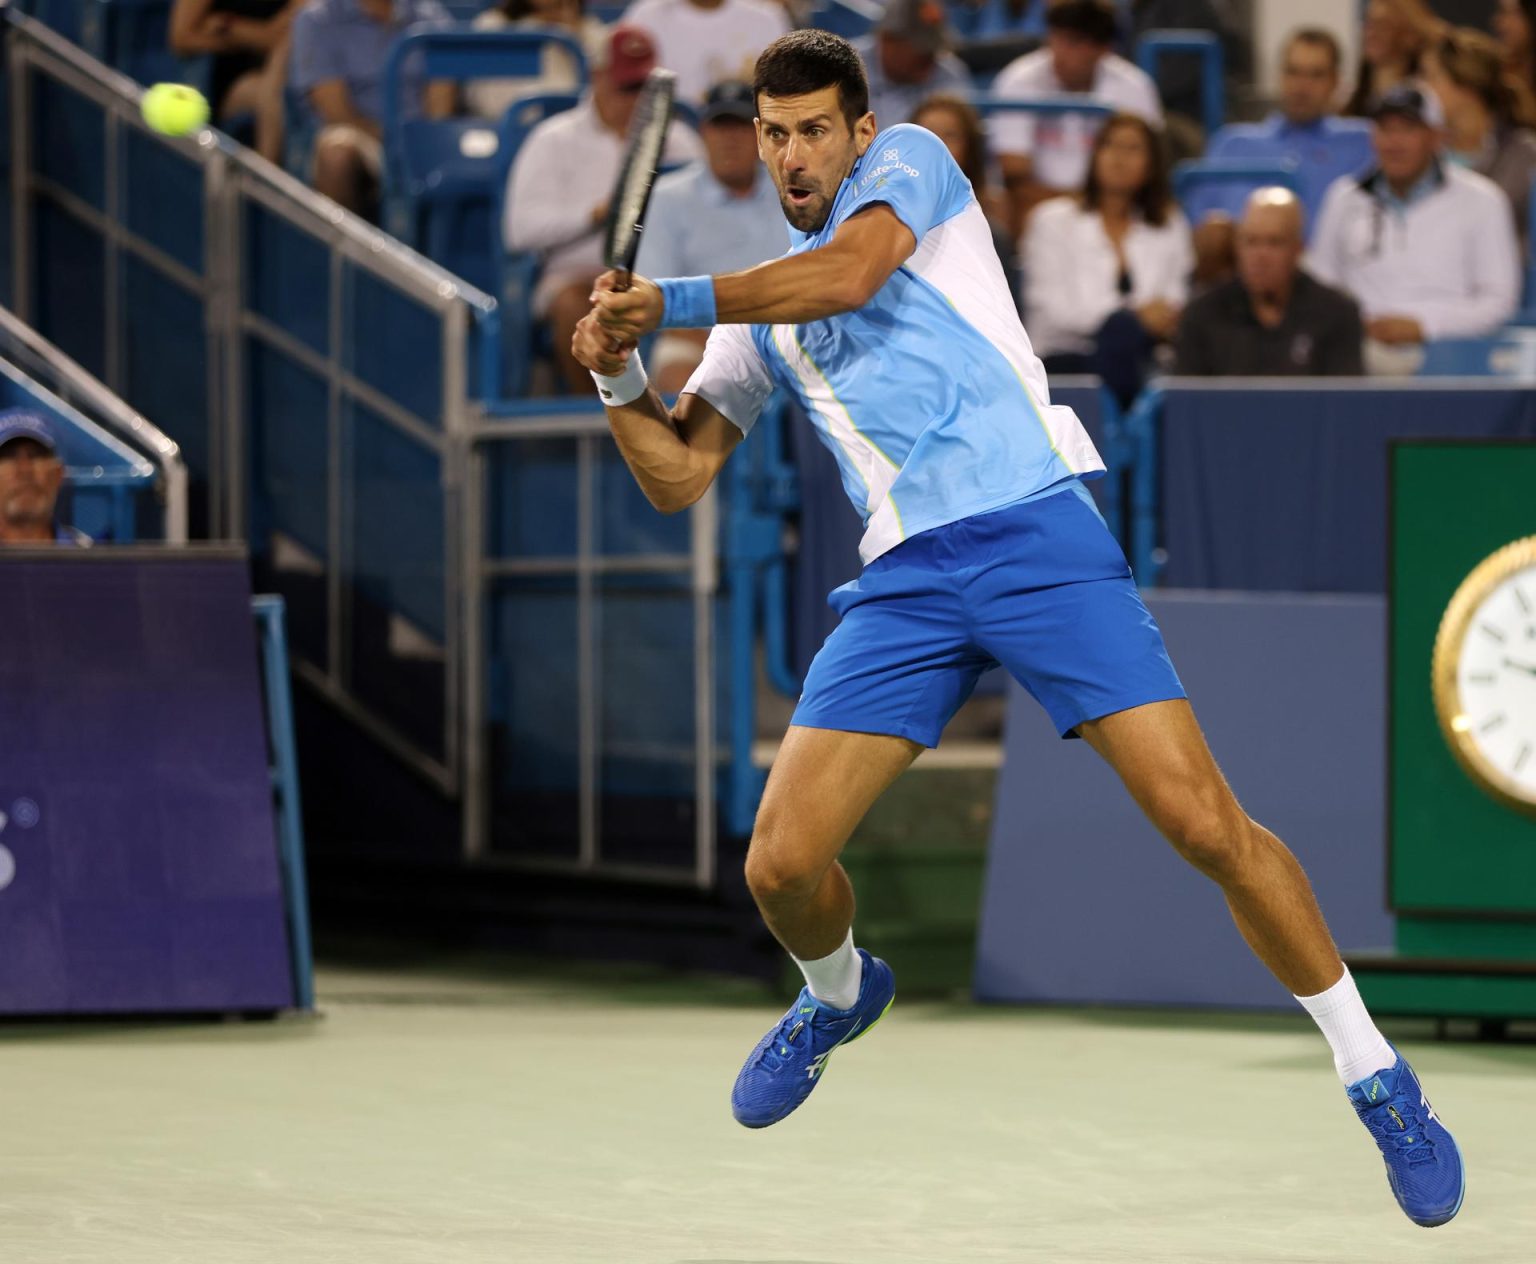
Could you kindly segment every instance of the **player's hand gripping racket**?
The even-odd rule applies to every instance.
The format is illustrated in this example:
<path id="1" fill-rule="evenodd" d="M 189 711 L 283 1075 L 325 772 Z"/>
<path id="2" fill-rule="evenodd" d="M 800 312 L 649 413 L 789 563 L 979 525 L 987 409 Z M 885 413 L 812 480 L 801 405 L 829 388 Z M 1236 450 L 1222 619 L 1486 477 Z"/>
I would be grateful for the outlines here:
<path id="1" fill-rule="evenodd" d="M 642 232 L 646 209 L 661 160 L 673 106 L 676 78 L 673 72 L 658 68 L 650 72 L 644 84 L 632 118 L 627 150 L 611 200 L 604 232 L 604 260 L 607 267 L 620 272 L 618 290 L 628 290 Z"/>

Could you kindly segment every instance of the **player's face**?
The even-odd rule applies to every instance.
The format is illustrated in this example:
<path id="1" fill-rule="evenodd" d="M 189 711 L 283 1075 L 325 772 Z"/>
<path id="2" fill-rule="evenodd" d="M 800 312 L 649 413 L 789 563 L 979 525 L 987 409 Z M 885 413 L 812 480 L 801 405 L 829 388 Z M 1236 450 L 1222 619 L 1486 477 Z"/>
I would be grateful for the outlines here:
<path id="1" fill-rule="evenodd" d="M 1410 184 L 1422 176 L 1429 167 L 1436 147 L 1435 132 L 1425 124 L 1396 115 L 1386 115 L 1378 120 L 1374 129 L 1374 143 L 1382 172 L 1389 182 L 1400 185 Z"/>
<path id="2" fill-rule="evenodd" d="M 42 445 L 30 439 L 15 439 L 0 448 L 0 520 L 13 527 L 51 520 L 63 475 L 62 463 Z"/>
<path id="3" fill-rule="evenodd" d="M 1289 121 L 1296 124 L 1312 123 L 1330 112 L 1338 86 L 1338 73 L 1328 49 L 1311 43 L 1297 41 L 1292 43 L 1284 55 L 1281 82 L 1281 111 Z"/>
<path id="4" fill-rule="evenodd" d="M 794 228 L 810 234 L 824 227 L 842 182 L 875 137 L 875 117 L 868 112 L 850 128 L 841 106 L 836 85 L 815 92 L 782 97 L 759 94 L 757 129 L 758 151 L 775 184 L 786 217 Z"/>
<path id="5" fill-rule="evenodd" d="M 1237 262 L 1240 279 L 1250 292 L 1260 295 L 1280 294 L 1288 288 L 1298 268 L 1302 250 L 1302 237 L 1299 217 L 1294 208 L 1266 206 L 1249 210 L 1237 232 Z"/>

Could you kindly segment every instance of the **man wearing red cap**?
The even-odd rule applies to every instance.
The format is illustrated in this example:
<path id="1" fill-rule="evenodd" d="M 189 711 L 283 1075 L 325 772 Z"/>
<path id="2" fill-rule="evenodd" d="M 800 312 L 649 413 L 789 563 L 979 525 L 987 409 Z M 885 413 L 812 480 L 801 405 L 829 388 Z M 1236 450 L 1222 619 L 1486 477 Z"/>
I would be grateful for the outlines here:
<path id="1" fill-rule="evenodd" d="M 622 163 L 628 126 L 644 80 L 656 63 L 656 47 L 647 32 L 627 24 L 613 29 L 592 72 L 590 90 L 576 107 L 543 122 L 525 140 L 510 171 L 502 233 L 507 250 L 538 252 L 542 267 L 531 305 L 535 316 L 550 323 L 557 368 L 562 380 L 575 389 L 585 389 L 591 375 L 573 359 L 569 346 L 575 325 L 589 311 L 592 283 L 603 269 L 601 233 L 610 195 Z M 663 162 L 669 167 L 701 157 L 704 151 L 695 133 L 675 122 L 670 129 Z"/>

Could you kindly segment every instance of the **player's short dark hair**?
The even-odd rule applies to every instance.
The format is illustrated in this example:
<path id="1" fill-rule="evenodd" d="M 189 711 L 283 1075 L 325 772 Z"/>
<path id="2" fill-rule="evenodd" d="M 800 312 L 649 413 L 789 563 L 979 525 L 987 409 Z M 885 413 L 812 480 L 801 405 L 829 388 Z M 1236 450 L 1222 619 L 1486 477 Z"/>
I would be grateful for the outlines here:
<path id="1" fill-rule="evenodd" d="M 850 128 L 869 110 L 869 90 L 863 63 L 850 42 L 836 35 L 819 29 L 801 29 L 782 36 L 766 47 L 755 63 L 753 86 L 755 102 L 764 93 L 777 97 L 802 95 L 836 85 L 841 108 Z"/>
<path id="2" fill-rule="evenodd" d="M 1046 14 L 1047 29 L 1078 35 L 1099 45 L 1108 46 L 1114 44 L 1118 36 L 1119 26 L 1118 13 L 1113 0 L 1050 0 Z"/>
<path id="3" fill-rule="evenodd" d="M 1327 29 L 1319 27 L 1301 27 L 1291 32 L 1286 39 L 1282 56 L 1287 56 L 1291 48 L 1298 44 L 1302 44 L 1323 49 L 1330 55 L 1333 71 L 1337 74 L 1342 68 L 1343 56 L 1341 47 L 1336 37 Z"/>

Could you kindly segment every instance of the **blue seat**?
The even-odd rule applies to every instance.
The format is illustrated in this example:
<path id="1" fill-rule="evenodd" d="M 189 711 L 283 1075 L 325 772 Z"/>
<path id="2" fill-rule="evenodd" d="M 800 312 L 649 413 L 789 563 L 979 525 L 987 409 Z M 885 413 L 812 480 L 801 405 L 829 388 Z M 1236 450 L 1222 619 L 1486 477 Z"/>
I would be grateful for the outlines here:
<path id="1" fill-rule="evenodd" d="M 488 244 L 496 261 L 496 279 L 490 290 L 497 298 L 500 310 L 502 346 L 502 391 L 508 397 L 518 397 L 528 393 L 531 363 L 540 350 L 538 343 L 539 331 L 531 311 L 532 295 L 538 279 L 540 259 L 536 252 L 506 251 L 502 238 L 506 189 L 511 168 L 524 141 L 538 123 L 576 105 L 580 97 L 573 93 L 534 94 L 515 101 L 505 112 L 498 128 L 497 175 Z"/>
<path id="2" fill-rule="evenodd" d="M 584 84 L 587 76 L 586 61 L 578 40 L 552 31 L 477 31 L 461 28 L 414 28 L 394 44 L 385 70 L 384 141 L 385 152 L 384 227 L 454 273 L 489 292 L 496 284 L 496 260 L 490 249 L 499 178 L 506 170 L 499 153 L 500 133 L 484 121 L 460 118 L 437 120 L 413 117 L 405 98 L 407 65 L 415 64 L 424 80 L 461 82 L 481 78 L 530 78 L 539 75 L 546 50 L 556 46 L 571 54 Z"/>
<path id="3" fill-rule="evenodd" d="M 857 39 L 869 33 L 880 19 L 883 6 L 866 0 L 821 0 L 809 13 L 808 23 L 811 27 L 829 31 L 850 40 Z"/>
<path id="4" fill-rule="evenodd" d="M 1178 163 L 1173 172 L 1173 190 L 1176 198 L 1193 224 L 1197 218 L 1188 208 L 1189 199 L 1196 191 L 1214 185 L 1237 185 L 1248 191 L 1267 186 L 1279 186 L 1299 195 L 1300 191 L 1296 164 L 1289 160 L 1250 160 L 1198 159 Z"/>
<path id="5" fill-rule="evenodd" d="M 1165 54 L 1195 54 L 1202 61 L 1202 123 L 1208 136 L 1224 125 L 1226 114 L 1225 89 L 1225 54 L 1219 37 L 1210 31 L 1196 30 L 1152 30 L 1143 35 L 1136 46 L 1136 61 L 1141 69 L 1155 79 L 1159 61 Z"/>

